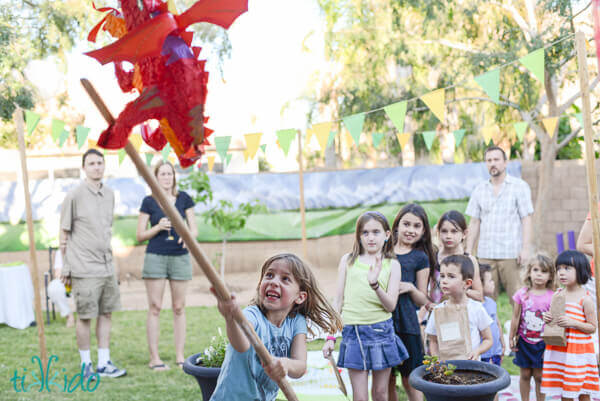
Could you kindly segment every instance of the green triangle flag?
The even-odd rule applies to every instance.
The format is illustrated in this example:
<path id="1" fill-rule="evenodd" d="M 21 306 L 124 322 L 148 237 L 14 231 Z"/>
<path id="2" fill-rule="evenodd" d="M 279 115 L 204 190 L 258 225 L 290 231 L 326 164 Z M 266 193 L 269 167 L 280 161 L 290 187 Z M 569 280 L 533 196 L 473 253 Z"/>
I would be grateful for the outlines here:
<path id="1" fill-rule="evenodd" d="M 425 142 L 426 146 L 428 150 L 432 150 L 431 149 L 436 133 L 436 131 L 426 131 L 421 133 Z"/>
<path id="2" fill-rule="evenodd" d="M 161 151 L 162 159 L 166 162 L 171 151 L 171 148 L 170 143 L 167 143 L 163 148 Z"/>
<path id="3" fill-rule="evenodd" d="M 528 126 L 528 122 L 518 122 L 513 124 L 515 130 L 517 135 L 518 140 L 521 142 L 523 141 L 523 138 Z"/>
<path id="4" fill-rule="evenodd" d="M 332 146 L 334 141 L 334 139 L 337 133 L 336 131 L 331 131 L 329 134 L 328 140 L 327 143 L 326 148 Z"/>
<path id="5" fill-rule="evenodd" d="M 525 56 L 520 58 L 519 61 L 542 83 L 544 83 L 544 78 L 545 74 L 544 69 L 544 49 L 542 48 L 534 51 Z"/>
<path id="6" fill-rule="evenodd" d="M 90 130 L 91 129 L 80 125 L 76 127 L 76 139 L 79 150 L 84 145 Z"/>
<path id="7" fill-rule="evenodd" d="M 215 144 L 216 150 L 220 157 L 222 162 L 224 162 L 226 158 L 227 151 L 230 145 L 231 140 L 231 136 L 220 136 L 214 138 L 214 142 Z"/>
<path id="8" fill-rule="evenodd" d="M 384 137 L 384 133 L 373 133 L 372 136 L 373 146 L 378 149 Z"/>
<path id="9" fill-rule="evenodd" d="M 500 88 L 500 69 L 495 69 L 487 72 L 474 78 L 477 83 L 493 101 L 497 103 L 499 102 Z"/>
<path id="10" fill-rule="evenodd" d="M 60 133 L 59 140 L 59 147 L 63 148 L 62 147 L 68 138 L 69 136 L 69 131 L 62 129 L 64 130 Z"/>
<path id="11" fill-rule="evenodd" d="M 400 133 L 404 133 L 404 124 L 407 106 L 407 101 L 401 101 L 384 107 L 384 110 L 395 126 Z"/>
<path id="12" fill-rule="evenodd" d="M 297 133 L 297 129 L 284 129 L 276 131 L 277 140 L 284 153 L 287 157 L 292 140 L 296 137 Z"/>
<path id="13" fill-rule="evenodd" d="M 232 156 L 232 154 L 226 154 L 226 158 L 225 162 L 226 166 L 230 163 Z"/>
<path id="14" fill-rule="evenodd" d="M 583 117 L 582 113 L 576 113 L 575 116 L 581 127 L 583 128 L 584 124 L 583 121 Z"/>
<path id="15" fill-rule="evenodd" d="M 119 149 L 118 153 L 119 165 L 121 165 L 126 155 L 126 151 L 122 148 L 123 149 Z"/>
<path id="16" fill-rule="evenodd" d="M 29 110 L 25 110 L 26 131 L 28 136 L 32 134 L 33 131 L 36 127 L 39 122 L 40 118 L 40 115 L 34 112 Z"/>
<path id="17" fill-rule="evenodd" d="M 260 144 L 260 148 L 262 151 L 264 155 L 266 152 L 266 146 L 267 146 L 266 144 L 262 144 L 261 146 Z"/>
<path id="18" fill-rule="evenodd" d="M 460 129 L 458 130 L 453 131 L 453 133 L 455 141 L 455 147 L 458 148 L 462 141 L 464 137 L 466 129 Z"/>
<path id="19" fill-rule="evenodd" d="M 62 120 L 52 119 L 51 129 L 51 133 L 52 137 L 55 142 L 58 141 L 59 138 L 64 129 L 65 124 Z"/>
<path id="20" fill-rule="evenodd" d="M 146 153 L 145 156 L 147 166 L 151 166 L 152 161 L 154 157 L 154 154 L 150 153 Z"/>
<path id="21" fill-rule="evenodd" d="M 347 128 L 355 143 L 358 146 L 363 127 L 365 116 L 364 112 L 345 117 L 343 117 L 342 120 Z"/>

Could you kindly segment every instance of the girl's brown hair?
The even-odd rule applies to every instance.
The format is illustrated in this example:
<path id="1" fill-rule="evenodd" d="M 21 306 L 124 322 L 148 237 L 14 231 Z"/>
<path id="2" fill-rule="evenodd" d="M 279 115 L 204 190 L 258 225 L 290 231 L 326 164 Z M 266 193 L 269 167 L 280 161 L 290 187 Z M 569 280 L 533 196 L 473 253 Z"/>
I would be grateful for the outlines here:
<path id="1" fill-rule="evenodd" d="M 176 178 L 176 172 L 174 166 L 168 161 L 160 160 L 154 167 L 153 172 L 155 177 L 157 178 L 160 167 L 164 165 L 168 165 L 172 169 L 173 175 L 173 181 L 172 194 L 173 196 L 177 196 L 178 194 Z"/>
<path id="2" fill-rule="evenodd" d="M 298 283 L 300 291 L 305 291 L 307 294 L 306 300 L 301 304 L 294 304 L 289 315 L 294 317 L 297 313 L 301 314 L 325 331 L 333 335 L 337 332 L 342 330 L 343 324 L 340 316 L 330 304 L 325 296 L 321 291 L 317 281 L 309 266 L 296 255 L 289 253 L 281 253 L 273 256 L 267 259 L 262 266 L 260 277 L 255 297 L 251 303 L 258 306 L 262 313 L 266 315 L 266 311 L 263 307 L 260 301 L 260 285 L 267 269 L 275 260 L 286 260 L 294 278 Z M 315 335 L 310 326 L 307 326 L 308 331 L 311 335 Z"/>
<path id="3" fill-rule="evenodd" d="M 541 268 L 543 272 L 549 272 L 549 279 L 545 287 L 554 291 L 556 284 L 555 282 L 556 278 L 556 269 L 553 260 L 545 253 L 541 252 L 536 254 L 528 260 L 525 271 L 525 275 L 523 278 L 524 283 L 530 290 L 533 286 L 530 276 L 533 266 L 537 265 Z"/>
<path id="4" fill-rule="evenodd" d="M 365 253 L 360 240 L 361 233 L 366 223 L 371 220 L 377 220 L 381 225 L 386 233 L 391 231 L 389 224 L 386 218 L 382 213 L 375 211 L 367 211 L 360 216 L 357 220 L 355 234 L 355 239 L 352 252 L 350 254 L 348 260 L 348 266 L 352 266 L 360 254 Z M 390 237 L 385 242 L 382 249 L 382 257 L 388 259 L 394 259 L 395 257 L 393 250 L 393 243 Z"/>

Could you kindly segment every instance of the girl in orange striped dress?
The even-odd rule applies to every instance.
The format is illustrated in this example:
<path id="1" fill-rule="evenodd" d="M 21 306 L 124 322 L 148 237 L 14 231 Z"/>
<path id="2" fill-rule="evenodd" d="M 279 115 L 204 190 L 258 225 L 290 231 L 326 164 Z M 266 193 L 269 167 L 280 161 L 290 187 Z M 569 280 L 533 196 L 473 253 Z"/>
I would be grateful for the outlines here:
<path id="1" fill-rule="evenodd" d="M 566 328 L 567 346 L 546 345 L 543 368 L 541 391 L 549 396 L 556 395 L 561 396 L 563 401 L 572 400 L 589 401 L 591 396 L 599 397 L 600 393 L 600 384 L 598 368 L 591 335 L 596 331 L 597 323 L 595 307 L 589 293 L 582 287 L 591 276 L 590 266 L 586 257 L 581 252 L 569 250 L 560 254 L 555 263 L 559 280 L 565 288 L 556 292 L 564 291 L 566 302 L 566 314 L 557 318 L 555 323 Z M 543 316 L 546 323 L 552 322 L 552 317 L 547 311 Z"/>

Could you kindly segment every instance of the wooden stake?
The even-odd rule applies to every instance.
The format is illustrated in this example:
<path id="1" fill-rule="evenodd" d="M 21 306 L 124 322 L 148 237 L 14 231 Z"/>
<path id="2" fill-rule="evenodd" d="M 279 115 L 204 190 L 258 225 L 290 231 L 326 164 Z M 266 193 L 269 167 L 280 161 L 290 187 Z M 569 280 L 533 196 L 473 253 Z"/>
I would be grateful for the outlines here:
<path id="1" fill-rule="evenodd" d="M 28 174 L 26 156 L 24 130 L 24 121 L 23 112 L 21 108 L 17 106 L 14 114 L 14 118 L 17 131 L 18 143 L 20 156 L 26 208 L 26 217 L 27 221 L 29 245 L 30 261 L 29 265 L 34 289 L 34 303 L 35 315 L 37 326 L 41 361 L 43 367 L 47 366 L 47 354 L 44 327 L 43 314 L 42 316 L 39 278 L 35 244 L 34 227 L 33 223 L 31 201 L 29 189 Z"/>
<path id="2" fill-rule="evenodd" d="M 306 222 L 304 194 L 303 164 L 303 156 L 302 149 L 301 132 L 302 131 L 298 130 L 298 153 L 299 175 L 299 185 L 300 205 L 301 223 L 302 241 L 303 255 L 304 259 L 308 261 L 307 245 Z"/>
<path id="3" fill-rule="evenodd" d="M 203 271 L 215 290 L 217 297 L 222 300 L 231 300 L 231 295 L 217 274 L 215 269 L 199 246 L 185 222 L 173 204 L 169 202 L 164 192 L 156 179 L 129 140 L 126 145 L 125 150 L 140 174 L 151 188 L 153 196 L 158 202 L 161 208 L 170 220 L 174 228 L 183 240 L 187 248 Z M 273 359 L 238 306 L 234 316 L 236 322 L 254 348 L 263 364 L 270 365 Z M 116 121 L 90 82 L 86 79 L 81 79 L 81 82 L 88 94 L 107 122 L 111 125 Z M 277 383 L 289 401 L 298 401 L 294 391 L 285 378 Z"/>
<path id="4" fill-rule="evenodd" d="M 598 224 L 598 195 L 593 138 L 593 131 L 591 119 L 591 111 L 589 95 L 589 79 L 587 65 L 587 60 L 585 46 L 585 35 L 581 32 L 577 32 L 575 36 L 581 93 L 586 157 L 585 159 L 588 184 L 589 205 L 593 234 L 592 238 L 593 242 L 593 256 L 595 264 L 596 304 L 596 313 L 600 320 L 600 232 Z"/>

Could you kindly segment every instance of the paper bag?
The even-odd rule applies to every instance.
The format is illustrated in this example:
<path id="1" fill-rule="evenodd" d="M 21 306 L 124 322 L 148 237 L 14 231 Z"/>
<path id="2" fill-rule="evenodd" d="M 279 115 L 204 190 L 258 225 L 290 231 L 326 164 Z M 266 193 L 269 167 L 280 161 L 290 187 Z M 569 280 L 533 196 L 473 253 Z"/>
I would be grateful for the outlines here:
<path id="1" fill-rule="evenodd" d="M 542 337 L 546 344 L 558 346 L 566 346 L 566 339 L 565 328 L 552 323 L 550 324 L 546 323 L 544 327 Z M 558 291 L 553 297 L 551 302 L 550 311 L 549 311 L 552 316 L 553 322 L 559 317 L 565 315 L 565 295 L 563 291 Z"/>
<path id="2" fill-rule="evenodd" d="M 468 313 L 466 305 L 447 305 L 434 309 L 434 314 L 436 329 L 440 360 L 467 359 L 472 349 L 468 315 Z"/>

